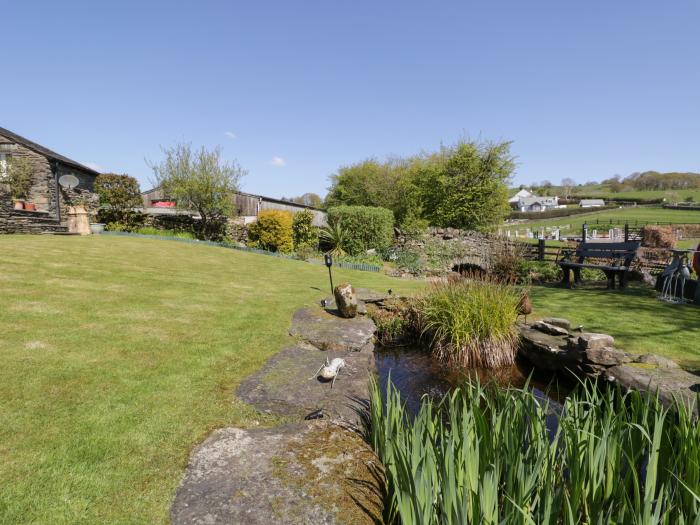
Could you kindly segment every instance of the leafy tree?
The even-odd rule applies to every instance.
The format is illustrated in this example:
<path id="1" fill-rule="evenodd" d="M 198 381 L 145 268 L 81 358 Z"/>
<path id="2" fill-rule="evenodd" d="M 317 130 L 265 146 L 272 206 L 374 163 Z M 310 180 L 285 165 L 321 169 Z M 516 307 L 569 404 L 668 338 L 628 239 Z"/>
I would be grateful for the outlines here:
<path id="1" fill-rule="evenodd" d="M 462 142 L 450 148 L 443 149 L 440 161 L 427 163 L 419 173 L 418 186 L 425 217 L 433 226 L 453 227 L 467 229 L 486 230 L 501 222 L 507 215 L 509 211 L 507 183 L 515 168 L 514 158 L 510 153 L 510 142 L 490 143 Z"/>
<path id="2" fill-rule="evenodd" d="M 325 201 L 325 207 L 343 205 L 381 207 L 392 210 L 397 221 L 401 221 L 408 213 L 418 205 L 413 182 L 416 164 L 421 161 L 417 158 L 401 159 L 396 158 L 381 162 L 372 158 L 350 166 L 341 167 L 336 174 L 331 176 L 331 186 Z"/>
<path id="3" fill-rule="evenodd" d="M 95 181 L 94 189 L 99 198 L 101 208 L 99 213 L 100 221 L 108 223 L 118 223 L 128 231 L 140 223 L 140 214 L 134 209 L 143 206 L 138 180 L 130 176 L 108 173 L 99 175 Z"/>
<path id="4" fill-rule="evenodd" d="M 293 197 L 288 200 L 294 203 L 312 207 L 319 208 L 323 205 L 323 201 L 320 196 L 314 193 L 305 193 L 302 195 L 297 197 Z"/>
<path id="5" fill-rule="evenodd" d="M 166 158 L 158 164 L 150 164 L 155 174 L 156 183 L 168 197 L 177 200 L 177 207 L 196 211 L 201 218 L 196 225 L 196 236 L 203 239 L 216 239 L 221 237 L 226 219 L 234 214 L 233 200 L 241 178 L 247 173 L 235 162 L 222 162 L 220 146 L 210 151 L 203 147 L 194 152 L 190 144 L 184 143 L 162 150 Z"/>
<path id="6" fill-rule="evenodd" d="M 337 206 L 328 209 L 328 223 L 332 227 L 323 234 L 322 241 L 330 240 L 328 235 L 336 233 L 336 228 L 342 232 L 342 238 L 338 243 L 335 238 L 331 244 L 338 247 L 352 255 L 357 255 L 371 249 L 384 249 L 391 245 L 394 235 L 394 217 L 392 211 L 384 208 L 364 206 Z"/>

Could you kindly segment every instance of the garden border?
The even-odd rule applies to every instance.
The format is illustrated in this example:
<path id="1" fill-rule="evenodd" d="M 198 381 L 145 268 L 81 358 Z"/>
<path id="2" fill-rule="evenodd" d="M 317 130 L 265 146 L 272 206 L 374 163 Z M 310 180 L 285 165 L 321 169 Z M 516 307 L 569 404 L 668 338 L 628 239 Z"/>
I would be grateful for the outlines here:
<path id="1" fill-rule="evenodd" d="M 236 250 L 287 259 L 310 263 L 323 266 L 324 262 L 320 260 L 308 260 L 300 259 L 294 256 L 266 250 L 210 241 L 163 236 L 125 232 L 116 232 L 104 231 L 100 235 L 131 237 L 180 242 L 192 244 L 200 244 Z M 339 268 L 359 271 L 376 272 L 381 272 L 383 267 L 362 263 L 335 262 L 334 265 Z"/>

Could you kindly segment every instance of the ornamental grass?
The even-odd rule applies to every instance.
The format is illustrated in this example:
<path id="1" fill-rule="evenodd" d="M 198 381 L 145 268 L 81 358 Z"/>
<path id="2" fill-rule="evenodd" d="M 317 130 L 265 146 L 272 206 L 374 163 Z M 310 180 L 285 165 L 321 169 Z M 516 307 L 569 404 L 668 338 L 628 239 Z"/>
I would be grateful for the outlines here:
<path id="1" fill-rule="evenodd" d="M 413 319 L 420 337 L 426 342 L 435 356 L 446 363 L 466 367 L 495 368 L 512 365 L 515 359 L 519 337 L 516 326 L 518 303 L 521 295 L 515 287 L 489 280 L 464 280 L 436 285 L 415 300 Z"/>
<path id="2" fill-rule="evenodd" d="M 415 419 L 411 419 L 398 392 L 389 381 L 385 398 L 375 381 L 371 387 L 369 412 L 364 412 L 364 434 L 385 467 L 384 518 L 386 523 L 423 524 L 583 524 L 696 524 L 700 522 L 700 430 L 691 408 L 678 401 L 670 410 L 663 407 L 657 396 L 611 389 L 601 392 L 593 384 L 584 384 L 565 401 L 556 428 L 546 425 L 552 411 L 548 400 L 539 398 L 527 389 L 501 389 L 470 382 L 435 404 L 426 396 Z"/>

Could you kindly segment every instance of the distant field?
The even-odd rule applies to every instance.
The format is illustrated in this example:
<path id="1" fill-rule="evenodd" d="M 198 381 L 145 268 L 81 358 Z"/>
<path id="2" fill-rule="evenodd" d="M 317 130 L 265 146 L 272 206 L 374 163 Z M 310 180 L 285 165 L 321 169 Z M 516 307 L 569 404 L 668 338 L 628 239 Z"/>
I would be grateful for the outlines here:
<path id="1" fill-rule="evenodd" d="M 622 191 L 618 193 L 613 193 L 607 186 L 598 184 L 598 185 L 585 186 L 577 187 L 572 195 L 572 198 L 591 197 L 599 197 L 607 200 L 624 199 L 638 199 L 642 200 L 653 199 L 660 199 L 664 198 L 671 202 L 683 201 L 688 197 L 692 197 L 694 201 L 700 202 L 700 189 L 680 190 L 637 191 Z M 562 196 L 565 192 L 562 187 L 555 186 L 549 189 L 549 194 Z M 517 193 L 518 189 L 514 188 L 509 191 L 511 196 Z"/>
<path id="2" fill-rule="evenodd" d="M 666 209 L 659 207 L 639 207 L 627 207 L 611 210 L 607 210 L 571 216 L 540 220 L 531 220 L 514 223 L 507 223 L 502 226 L 502 230 L 523 233 L 525 229 L 536 230 L 543 228 L 559 227 L 563 233 L 572 231 L 579 232 L 584 222 L 588 223 L 591 228 L 598 226 L 606 227 L 611 223 L 615 226 L 622 226 L 625 222 L 629 222 L 631 226 L 639 226 L 649 223 L 700 223 L 700 211 Z"/>

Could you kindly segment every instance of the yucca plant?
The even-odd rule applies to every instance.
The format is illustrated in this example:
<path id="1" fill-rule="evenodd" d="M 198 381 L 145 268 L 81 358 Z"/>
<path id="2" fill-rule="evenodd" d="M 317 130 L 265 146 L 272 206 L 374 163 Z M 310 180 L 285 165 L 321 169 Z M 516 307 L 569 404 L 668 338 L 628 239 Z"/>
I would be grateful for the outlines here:
<path id="1" fill-rule="evenodd" d="M 329 253 L 335 257 L 341 256 L 346 254 L 345 247 L 346 242 L 345 237 L 345 232 L 340 223 L 341 222 L 332 222 L 319 230 L 319 238 L 321 246 Z"/>
<path id="2" fill-rule="evenodd" d="M 669 411 L 656 396 L 612 389 L 600 392 L 592 383 L 584 383 L 564 402 L 555 431 L 545 424 L 552 408 L 549 401 L 538 398 L 529 389 L 504 389 L 469 381 L 436 404 L 426 397 L 417 415 L 411 420 L 397 390 L 388 382 L 384 396 L 376 382 L 371 383 L 369 410 L 363 420 L 365 435 L 385 466 L 385 519 L 388 523 L 463 524 L 481 523 L 540 524 L 618 523 L 623 524 L 700 523 L 700 483 L 698 476 L 700 445 L 700 427 L 695 423 L 693 407 L 678 401 Z"/>
<path id="3" fill-rule="evenodd" d="M 493 368 L 512 365 L 515 359 L 516 347 L 519 337 L 516 325 L 518 303 L 521 297 L 514 287 L 488 280 L 464 280 L 457 282 L 437 285 L 416 299 L 414 303 L 414 318 L 417 330 L 438 359 L 465 367 L 478 367 Z"/>

